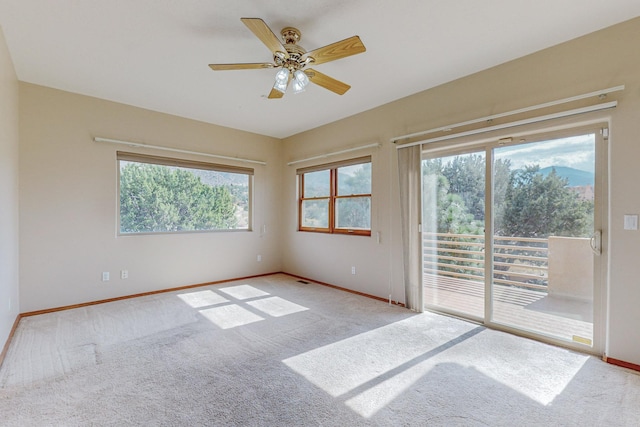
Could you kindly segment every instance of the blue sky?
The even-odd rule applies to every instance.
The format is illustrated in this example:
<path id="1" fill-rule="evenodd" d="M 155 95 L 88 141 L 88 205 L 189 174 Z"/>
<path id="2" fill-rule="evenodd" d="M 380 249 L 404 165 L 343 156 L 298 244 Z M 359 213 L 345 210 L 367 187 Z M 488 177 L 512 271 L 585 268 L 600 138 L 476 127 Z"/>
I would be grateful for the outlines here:
<path id="1" fill-rule="evenodd" d="M 529 143 L 507 147 L 502 147 L 495 150 L 495 157 L 498 159 L 511 159 L 512 169 L 520 169 L 527 165 L 539 164 L 540 169 L 551 166 L 564 166 L 590 172 L 594 172 L 595 162 L 595 136 L 592 134 L 556 139 L 548 141 Z"/>

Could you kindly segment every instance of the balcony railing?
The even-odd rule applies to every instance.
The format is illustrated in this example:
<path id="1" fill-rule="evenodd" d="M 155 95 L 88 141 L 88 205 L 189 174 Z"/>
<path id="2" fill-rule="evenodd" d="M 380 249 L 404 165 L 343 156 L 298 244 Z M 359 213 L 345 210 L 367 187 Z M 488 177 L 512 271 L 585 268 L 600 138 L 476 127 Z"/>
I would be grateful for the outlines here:
<path id="1" fill-rule="evenodd" d="M 551 236 L 547 239 L 493 236 L 493 253 L 486 254 L 484 236 L 446 233 L 423 233 L 423 274 L 425 306 L 478 319 L 488 319 L 495 323 L 537 332 L 572 342 L 590 343 L 593 336 L 593 318 L 594 258 L 589 238 Z M 485 260 L 493 260 L 493 271 L 489 272 L 491 279 L 490 293 L 486 296 L 485 277 Z M 491 303 L 487 312 L 486 298 L 491 298 Z"/>
<path id="2" fill-rule="evenodd" d="M 498 284 L 523 288 L 544 292 L 548 291 L 548 239 L 494 236 L 493 270 L 492 275 L 494 284 Z M 437 233 L 424 232 L 423 237 L 423 259 L 424 273 L 449 277 L 483 282 L 485 270 L 485 245 L 484 236 L 463 234 Z"/>

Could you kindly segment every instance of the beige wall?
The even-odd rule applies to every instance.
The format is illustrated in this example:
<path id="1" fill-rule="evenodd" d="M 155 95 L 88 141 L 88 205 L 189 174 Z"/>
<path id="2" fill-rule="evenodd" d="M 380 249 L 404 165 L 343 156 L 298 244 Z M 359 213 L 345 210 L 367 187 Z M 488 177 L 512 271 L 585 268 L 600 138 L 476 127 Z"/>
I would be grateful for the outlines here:
<path id="1" fill-rule="evenodd" d="M 18 188 L 18 130 L 19 126 L 18 105 L 18 83 L 11 58 L 1 28 L 0 31 L 0 352 L 4 345 L 19 311 L 18 268 L 18 248 L 19 244 L 18 233 L 18 209 L 19 205 Z"/>
<path id="2" fill-rule="evenodd" d="M 305 133 L 281 141 L 25 83 L 20 84 L 20 307 L 23 312 L 178 286 L 279 270 L 403 302 L 396 151 L 389 141 L 391 137 L 622 84 L 627 88 L 618 97 L 620 106 L 611 113 L 612 133 L 610 148 L 610 222 L 604 256 L 609 260 L 609 356 L 640 364 L 640 310 L 640 264 L 636 260 L 640 247 L 640 232 L 622 230 L 622 215 L 640 212 L 640 197 L 636 191 L 640 170 L 635 164 L 640 155 L 639 133 L 640 101 L 640 50 L 634 48 L 640 38 L 640 19 L 636 19 Z M 228 155 L 246 156 L 268 161 L 266 167 L 256 166 L 255 228 L 267 224 L 267 233 L 215 233 L 116 237 L 116 146 L 91 142 L 94 135 Z M 312 165 L 312 161 L 289 167 L 286 162 L 375 142 L 382 146 L 353 153 L 373 155 L 372 237 L 344 236 L 296 232 L 296 167 Z M 9 186 L 0 183 L 0 202 L 15 207 L 15 142 L 18 131 L 12 131 L 7 143 L 2 140 L 2 174 L 9 170 Z M 2 96 L 2 121 L 15 122 L 15 98 Z M 2 92 L 16 92 L 12 66 L 0 70 L 11 77 L 2 80 Z M 0 292 L 16 295 L 14 273 L 6 290 L 2 282 Z M 16 218 L 3 219 L 0 226 L 15 230 Z M 111 272 L 111 281 L 104 283 L 100 280 L 102 270 Z M 14 238 L 4 242 L 10 252 L 18 248 Z M 128 269 L 130 279 L 119 280 L 119 270 Z M 15 258 L 3 254 L 0 262 L 16 263 Z M 255 261 L 257 253 L 263 256 L 262 264 Z M 329 160 L 351 157 L 345 154 Z"/>
<path id="3" fill-rule="evenodd" d="M 640 50 L 635 47 L 640 40 L 640 18 L 630 21 L 412 96 L 329 125 L 288 138 L 284 142 L 282 187 L 284 191 L 283 264 L 285 271 L 384 297 L 403 300 L 398 198 L 395 148 L 388 141 L 392 137 L 498 113 L 622 84 L 626 85 L 625 91 L 617 97 L 620 106 L 611 113 L 610 170 L 610 227 L 604 256 L 608 258 L 610 304 L 609 309 L 608 356 L 640 364 L 640 266 L 637 259 L 640 252 L 640 231 L 623 231 L 622 220 L 625 213 L 640 213 L 640 196 L 637 189 L 640 178 L 640 169 L 637 165 L 640 154 Z M 376 141 L 383 143 L 381 148 L 373 150 L 373 184 L 372 219 L 373 237 L 336 236 L 296 232 L 296 190 L 295 167 L 287 167 L 285 162 L 365 144 Z M 357 276 L 351 275 L 350 266 L 357 266 Z M 379 231 L 382 239 L 378 244 L 374 234 Z"/>
<path id="4" fill-rule="evenodd" d="M 20 271 L 21 311 L 25 312 L 186 285 L 280 271 L 278 207 L 280 174 L 280 141 L 271 138 L 171 116 L 150 111 L 25 83 L 20 83 L 20 170 L 21 188 L 20 211 Z M 92 142 L 94 136 L 143 142 L 149 144 L 266 161 L 267 166 L 255 165 L 254 231 L 125 236 L 116 236 L 117 173 L 116 150 L 122 150 L 168 156 L 172 153 Z M 112 280 L 102 283 L 100 274 L 109 271 Z M 179 155 L 194 160 L 213 161 L 206 157 Z M 129 278 L 123 281 L 119 275 L 122 269 L 128 270 Z M 261 225 L 266 225 L 268 231 L 261 236 Z M 262 262 L 257 262 L 257 254 L 262 255 Z"/>

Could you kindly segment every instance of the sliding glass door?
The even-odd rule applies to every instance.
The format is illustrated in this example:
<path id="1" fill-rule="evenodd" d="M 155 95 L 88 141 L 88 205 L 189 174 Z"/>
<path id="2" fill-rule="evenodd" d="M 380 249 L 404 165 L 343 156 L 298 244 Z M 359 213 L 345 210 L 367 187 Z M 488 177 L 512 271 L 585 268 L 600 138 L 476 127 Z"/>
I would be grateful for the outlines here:
<path id="1" fill-rule="evenodd" d="M 600 243 L 600 219 L 596 205 L 596 132 L 589 132 L 582 134 L 544 138 L 538 141 L 493 149 L 493 171 L 508 169 L 508 180 L 495 178 L 493 188 L 493 263 L 491 301 L 493 322 L 568 341 L 591 345 L 593 340 L 594 300 L 594 266 Z"/>
<path id="2" fill-rule="evenodd" d="M 423 262 L 425 306 L 476 319 L 484 319 L 485 281 L 485 185 L 486 156 L 484 150 L 470 153 L 435 157 L 423 159 Z"/>
<path id="3" fill-rule="evenodd" d="M 476 144 L 474 150 L 465 152 L 445 151 L 423 153 L 423 277 L 425 307 L 531 335 L 544 337 L 578 347 L 592 347 L 599 322 L 601 243 L 604 163 L 602 157 L 606 152 L 599 129 L 588 129 L 544 135 L 529 135 L 524 137 L 503 139 L 496 143 Z"/>

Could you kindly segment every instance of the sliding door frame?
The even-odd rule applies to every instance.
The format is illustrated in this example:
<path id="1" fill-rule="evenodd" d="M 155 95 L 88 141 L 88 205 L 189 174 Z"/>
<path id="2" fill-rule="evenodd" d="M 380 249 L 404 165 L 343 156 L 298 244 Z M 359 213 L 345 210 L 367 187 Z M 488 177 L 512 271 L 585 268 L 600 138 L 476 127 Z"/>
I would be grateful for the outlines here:
<path id="1" fill-rule="evenodd" d="M 485 152 L 485 269 L 484 318 L 468 317 L 453 311 L 425 305 L 427 310 L 439 312 L 477 322 L 493 329 L 500 330 L 588 353 L 599 355 L 604 355 L 606 348 L 608 305 L 609 227 L 608 178 L 609 174 L 608 157 L 610 139 L 611 117 L 603 111 L 572 117 L 469 136 L 450 139 L 446 141 L 423 145 L 422 159 Z M 601 231 L 600 255 L 594 255 L 593 324 L 592 346 L 575 342 L 567 341 L 554 336 L 493 322 L 492 292 L 494 255 L 493 250 L 494 217 L 493 204 L 493 182 L 494 148 L 510 145 L 515 145 L 560 138 L 583 133 L 595 133 L 595 180 L 594 229 Z"/>

